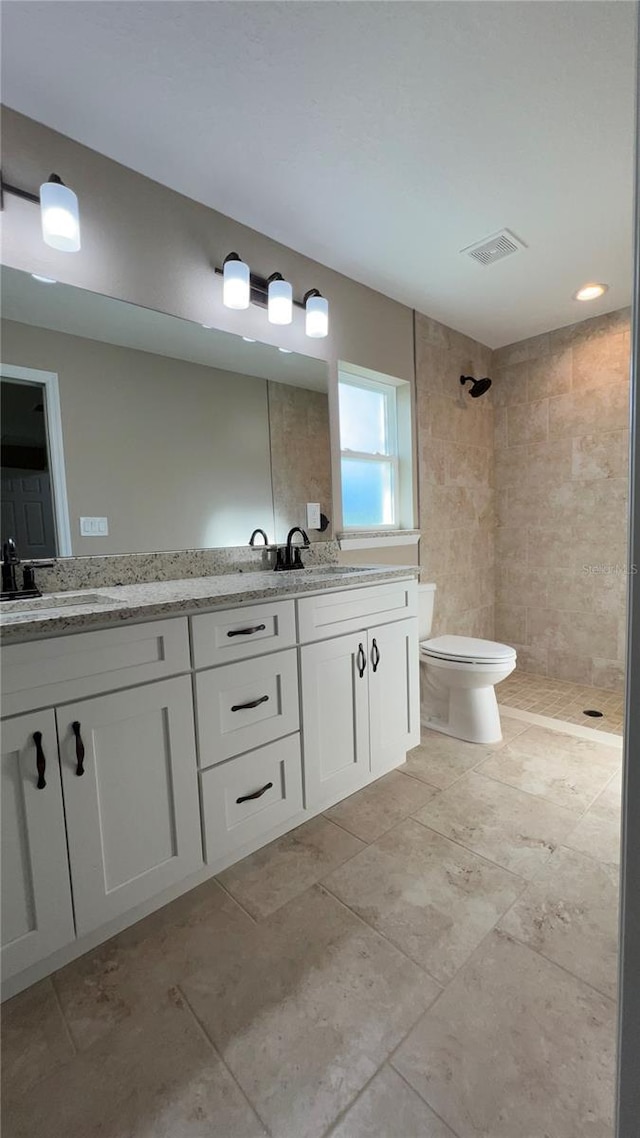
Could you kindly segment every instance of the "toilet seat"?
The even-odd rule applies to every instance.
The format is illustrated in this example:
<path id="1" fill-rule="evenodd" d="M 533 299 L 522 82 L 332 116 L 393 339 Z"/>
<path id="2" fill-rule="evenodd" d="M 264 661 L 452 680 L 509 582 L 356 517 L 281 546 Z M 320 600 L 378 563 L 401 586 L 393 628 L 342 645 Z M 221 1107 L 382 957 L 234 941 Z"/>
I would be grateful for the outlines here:
<path id="1" fill-rule="evenodd" d="M 516 659 L 516 650 L 507 645 L 482 639 L 452 635 L 445 635 L 421 642 L 420 647 L 421 655 L 431 658 L 453 663 L 470 664 L 503 664 Z"/>

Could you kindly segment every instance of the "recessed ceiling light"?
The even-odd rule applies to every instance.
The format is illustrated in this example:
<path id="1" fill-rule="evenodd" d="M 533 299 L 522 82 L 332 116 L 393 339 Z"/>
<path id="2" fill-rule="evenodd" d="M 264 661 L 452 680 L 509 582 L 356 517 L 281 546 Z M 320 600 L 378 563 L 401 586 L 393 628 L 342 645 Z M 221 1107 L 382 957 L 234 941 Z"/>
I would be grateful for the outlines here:
<path id="1" fill-rule="evenodd" d="M 245 342 L 250 343 L 255 343 L 256 341 L 255 339 L 245 336 L 241 337 Z"/>
<path id="2" fill-rule="evenodd" d="M 292 354 L 292 351 L 288 349 L 281 347 L 277 348 L 281 353 L 286 354 Z"/>
<path id="3" fill-rule="evenodd" d="M 574 295 L 574 299 L 581 301 L 587 301 L 596 299 L 602 296 L 608 289 L 608 285 L 603 283 L 589 283 L 578 290 Z"/>
<path id="4" fill-rule="evenodd" d="M 34 273 L 31 274 L 32 279 L 42 283 L 53 284 L 58 282 L 55 279 L 42 275 Z"/>

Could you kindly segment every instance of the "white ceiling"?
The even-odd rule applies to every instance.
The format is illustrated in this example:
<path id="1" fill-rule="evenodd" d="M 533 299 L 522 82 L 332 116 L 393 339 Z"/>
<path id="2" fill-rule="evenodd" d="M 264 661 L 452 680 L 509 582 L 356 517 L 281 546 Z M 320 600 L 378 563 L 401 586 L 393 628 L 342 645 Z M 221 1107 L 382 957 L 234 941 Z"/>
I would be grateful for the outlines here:
<path id="1" fill-rule="evenodd" d="M 358 280 L 459 329 L 494 347 L 630 303 L 631 263 L 635 3 L 625 0 L 542 2 L 403 2 L 270 2 L 117 2 L 5 2 L 3 6 L 3 102 L 31 117 Z M 527 244 L 528 250 L 485 269 L 458 251 L 506 226 Z M 576 287 L 594 279 L 611 285 L 604 299 L 585 306 L 571 299 Z"/>

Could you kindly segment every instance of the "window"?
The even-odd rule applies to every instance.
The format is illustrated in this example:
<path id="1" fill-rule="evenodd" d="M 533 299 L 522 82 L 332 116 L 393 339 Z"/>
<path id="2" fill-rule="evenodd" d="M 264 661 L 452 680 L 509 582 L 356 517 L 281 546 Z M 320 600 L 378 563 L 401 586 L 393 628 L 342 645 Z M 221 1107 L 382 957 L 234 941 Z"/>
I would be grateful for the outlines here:
<path id="1" fill-rule="evenodd" d="M 396 528 L 399 524 L 399 465 L 396 386 L 341 373 L 339 379 L 339 404 L 343 521 L 344 529 L 373 529 Z"/>

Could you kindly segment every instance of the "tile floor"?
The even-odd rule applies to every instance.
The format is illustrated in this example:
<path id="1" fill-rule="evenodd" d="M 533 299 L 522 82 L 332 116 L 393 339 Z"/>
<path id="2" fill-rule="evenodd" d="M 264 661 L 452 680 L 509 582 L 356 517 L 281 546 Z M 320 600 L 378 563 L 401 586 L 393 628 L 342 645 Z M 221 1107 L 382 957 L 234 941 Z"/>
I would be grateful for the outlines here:
<path id="1" fill-rule="evenodd" d="M 588 739 L 503 716 L 503 744 L 477 748 L 428 731 L 403 767 L 220 875 L 3 1005 L 3 1138 L 323 1138 L 611 1138 L 614 1070 L 617 879 L 621 748 L 595 735 Z"/>
<path id="2" fill-rule="evenodd" d="M 567 682 L 516 670 L 497 689 L 500 706 L 522 710 L 572 723 L 580 724 L 596 730 L 623 734 L 624 698 L 622 693 Z M 602 718 L 588 717 L 584 715 L 585 708 L 603 712 Z"/>

